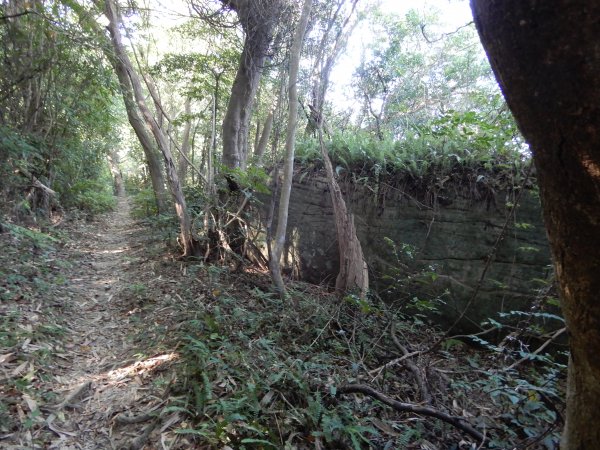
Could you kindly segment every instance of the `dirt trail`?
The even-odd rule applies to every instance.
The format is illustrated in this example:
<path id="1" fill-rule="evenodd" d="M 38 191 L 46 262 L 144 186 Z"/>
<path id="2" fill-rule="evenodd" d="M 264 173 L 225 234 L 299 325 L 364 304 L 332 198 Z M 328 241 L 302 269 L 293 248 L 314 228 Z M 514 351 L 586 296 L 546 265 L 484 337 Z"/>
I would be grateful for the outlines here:
<path id="1" fill-rule="evenodd" d="M 144 354 L 147 350 L 132 340 L 147 326 L 131 294 L 137 287 L 134 267 L 138 262 L 137 251 L 142 256 L 146 250 L 142 242 L 144 230 L 137 227 L 130 216 L 130 208 L 127 198 L 120 198 L 116 211 L 91 224 L 80 227 L 71 235 L 71 255 L 75 258 L 74 265 L 65 275 L 66 281 L 65 298 L 72 299 L 65 303 L 60 315 L 65 321 L 66 334 L 62 347 L 55 348 L 51 360 L 45 363 L 45 372 L 50 374 L 43 389 L 53 401 L 39 405 L 40 415 L 33 427 L 26 427 L 10 439 L 0 443 L 0 448 L 15 449 L 47 448 L 52 449 L 101 449 L 142 448 L 141 441 L 147 441 L 143 434 L 158 426 L 151 412 L 164 405 L 163 399 L 168 395 L 169 375 L 157 367 L 168 366 L 169 355 Z M 131 420 L 131 416 L 143 414 L 138 421 Z"/>

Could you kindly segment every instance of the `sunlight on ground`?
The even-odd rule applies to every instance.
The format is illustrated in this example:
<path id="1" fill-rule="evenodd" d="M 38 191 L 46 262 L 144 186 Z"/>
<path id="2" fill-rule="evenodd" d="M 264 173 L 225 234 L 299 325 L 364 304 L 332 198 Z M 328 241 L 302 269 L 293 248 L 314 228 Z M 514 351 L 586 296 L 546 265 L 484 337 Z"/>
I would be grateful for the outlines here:
<path id="1" fill-rule="evenodd" d="M 70 384 L 69 389 L 89 383 L 97 382 L 101 382 L 109 386 L 120 384 L 126 379 L 138 376 L 144 376 L 159 368 L 163 364 L 179 359 L 179 354 L 174 352 L 151 357 L 144 360 L 134 362 L 129 365 L 94 375 L 91 375 L 74 380 Z"/>
<path id="2" fill-rule="evenodd" d="M 138 361 L 128 366 L 109 371 L 101 376 L 109 381 L 116 382 L 128 377 L 139 375 L 143 375 L 156 369 L 161 365 L 167 362 L 173 361 L 179 358 L 178 353 L 169 353 L 153 357 L 152 357 L 142 361 Z"/>
<path id="3" fill-rule="evenodd" d="M 120 249 L 112 250 L 110 250 L 98 251 L 94 253 L 105 254 L 116 254 L 125 252 L 128 249 L 126 248 L 118 248 Z"/>

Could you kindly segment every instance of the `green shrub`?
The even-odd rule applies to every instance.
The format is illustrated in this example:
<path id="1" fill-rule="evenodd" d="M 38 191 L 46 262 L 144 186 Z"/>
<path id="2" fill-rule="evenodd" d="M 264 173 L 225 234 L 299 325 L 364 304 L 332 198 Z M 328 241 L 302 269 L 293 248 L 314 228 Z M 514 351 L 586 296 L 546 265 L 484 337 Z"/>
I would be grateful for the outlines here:
<path id="1" fill-rule="evenodd" d="M 144 218 L 158 215 L 158 211 L 156 203 L 156 198 L 153 190 L 150 186 L 146 188 L 141 188 L 135 192 L 133 198 L 133 202 L 132 215 L 136 218 Z"/>
<path id="2" fill-rule="evenodd" d="M 68 191 L 63 194 L 63 201 L 65 206 L 79 209 L 93 216 L 99 214 L 113 210 L 116 205 L 116 199 L 113 194 L 111 186 L 107 183 L 103 183 L 100 181 L 93 181 L 85 180 L 76 182 Z"/>

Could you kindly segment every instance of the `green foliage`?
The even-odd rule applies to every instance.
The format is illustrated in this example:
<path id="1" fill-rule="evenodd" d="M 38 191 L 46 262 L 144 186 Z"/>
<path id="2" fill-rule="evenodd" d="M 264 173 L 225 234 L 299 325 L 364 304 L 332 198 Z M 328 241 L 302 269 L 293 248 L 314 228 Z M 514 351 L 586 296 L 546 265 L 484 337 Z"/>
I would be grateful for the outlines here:
<path id="1" fill-rule="evenodd" d="M 432 118 L 443 114 L 447 110 L 468 111 L 478 111 L 486 114 L 499 111 L 498 104 L 483 98 L 499 94 L 499 92 L 473 24 L 449 32 L 442 24 L 443 18 L 441 13 L 430 8 L 409 11 L 403 16 L 387 13 L 379 8 L 374 8 L 368 17 L 370 31 L 376 36 L 363 54 L 361 62 L 354 75 L 354 86 L 357 97 L 364 102 L 359 121 L 380 139 L 390 136 L 403 137 L 415 127 L 428 128 Z"/>
<path id="2" fill-rule="evenodd" d="M 91 45 L 97 38 L 93 30 L 77 19 L 79 13 L 87 13 L 77 3 L 68 1 L 32 2 L 30 6 L 38 11 L 34 14 L 27 14 L 4 23 L 0 30 L 0 54 L 4 63 L 0 68 L 0 90 L 4 95 L 0 112 L 0 120 L 3 124 L 0 130 L 0 188 L 9 201 L 19 204 L 25 200 L 29 211 L 36 213 L 38 209 L 48 207 L 47 203 L 37 201 L 36 195 L 29 195 L 29 173 L 58 193 L 67 206 L 83 205 L 88 211 L 97 212 L 110 208 L 110 202 L 101 189 L 101 195 L 97 196 L 85 189 L 76 189 L 77 198 L 71 195 L 71 187 L 85 180 L 102 183 L 106 180 L 106 153 L 117 141 L 112 130 L 119 118 L 114 112 L 114 101 L 117 89 L 113 73 L 96 44 Z"/>
<path id="3" fill-rule="evenodd" d="M 505 129 L 503 124 L 490 124 L 480 115 L 472 111 L 464 114 L 453 112 L 437 119 L 426 128 L 414 129 L 403 138 L 395 141 L 390 139 L 378 140 L 366 131 L 354 131 L 350 133 L 335 133 L 326 145 L 338 176 L 346 176 L 358 182 L 375 183 L 382 177 L 407 177 L 430 188 L 451 178 L 462 182 L 464 177 L 475 173 L 475 182 L 489 185 L 494 187 L 502 185 L 509 187 L 517 186 L 522 181 L 528 155 L 522 152 L 521 141 L 515 137 L 513 124 Z M 306 138 L 298 143 L 296 157 L 303 166 L 320 166 L 320 148 L 315 138 Z"/>
<path id="4" fill-rule="evenodd" d="M 133 202 L 132 215 L 136 218 L 144 218 L 158 215 L 156 203 L 156 198 L 153 189 L 149 186 L 136 190 L 136 191 L 132 198 Z"/>
<path id="5" fill-rule="evenodd" d="M 214 303 L 201 305 L 195 320 L 190 321 L 186 330 L 184 356 L 187 363 L 186 382 L 187 402 L 176 405 L 194 416 L 193 425 L 177 432 L 196 436 L 200 443 L 213 447 L 227 445 L 233 448 L 290 448 L 317 439 L 329 448 L 365 448 L 373 437 L 379 434 L 367 420 L 356 416 L 355 410 L 348 404 L 331 402 L 335 394 L 336 376 L 326 349 L 330 346 L 342 349 L 343 335 L 332 341 L 318 339 L 319 331 L 327 326 L 327 316 L 313 310 L 317 304 L 313 299 L 293 290 L 289 294 L 304 297 L 306 311 L 311 321 L 304 326 L 299 324 L 285 312 L 287 307 L 277 296 L 255 289 L 251 291 L 243 302 L 227 293 L 227 282 L 219 270 L 207 272 L 207 276 L 211 276 L 211 294 L 218 300 Z M 331 386 L 323 391 L 315 385 L 318 379 Z M 330 308 L 324 304 L 317 309 Z M 296 332 L 298 337 L 290 339 Z"/>
<path id="6" fill-rule="evenodd" d="M 222 175 L 227 179 L 233 180 L 235 183 L 237 188 L 243 192 L 248 197 L 252 196 L 255 192 L 265 194 L 269 194 L 270 190 L 268 186 L 268 176 L 263 168 L 252 166 L 244 170 L 237 168 L 232 169 L 221 165 L 219 168 Z"/>
<path id="7" fill-rule="evenodd" d="M 77 208 L 92 216 L 110 211 L 114 209 L 116 205 L 116 199 L 112 191 L 111 185 L 105 182 L 97 181 L 83 180 L 75 183 L 68 192 L 68 194 L 65 199 L 65 206 Z"/>
<path id="8" fill-rule="evenodd" d="M 489 401 L 498 409 L 496 416 L 490 419 L 488 426 L 497 429 L 489 444 L 496 448 L 509 448 L 522 441 L 522 444 L 540 442 L 543 448 L 552 449 L 557 448 L 560 441 L 561 421 L 560 411 L 563 410 L 564 385 L 566 366 L 555 362 L 552 358 L 547 358 L 544 363 L 522 372 L 503 369 L 489 372 L 489 376 L 473 383 L 470 388 L 479 389 L 489 397 Z M 479 363 L 474 359 L 472 366 L 475 370 L 479 369 Z M 464 387 L 456 387 L 462 391 Z"/>
<path id="9" fill-rule="evenodd" d="M 0 223 L 0 353 L 5 355 L 14 352 L 17 358 L 16 364 L 23 367 L 22 371 L 8 375 L 3 381 L 3 393 L 12 392 L 27 393 L 33 397 L 38 396 L 43 389 L 40 380 L 42 376 L 39 369 L 42 362 L 51 356 L 54 343 L 60 340 L 66 330 L 56 318 L 46 314 L 48 304 L 56 301 L 55 290 L 60 289 L 65 281 L 60 272 L 70 268 L 70 264 L 59 259 L 58 250 L 64 242 L 60 236 L 41 231 L 40 229 L 23 227 L 12 223 Z M 5 417 L 8 406 L 0 400 L 0 428 L 5 432 L 4 426 L 11 423 L 16 417 Z M 35 420 L 39 411 L 28 414 L 25 425 L 31 425 L 30 419 Z M 32 345 L 28 351 L 20 351 L 28 345 Z"/>
<path id="10" fill-rule="evenodd" d="M 447 288 L 440 288 L 435 283 L 438 278 L 437 267 L 431 265 L 415 264 L 416 248 L 409 244 L 404 243 L 398 244 L 386 236 L 383 248 L 392 254 L 395 263 L 386 268 L 380 277 L 384 284 L 381 290 L 382 297 L 386 299 L 393 299 L 395 306 L 400 314 L 419 320 L 425 316 L 438 313 L 440 306 L 444 304 L 444 299 L 448 294 Z M 415 295 L 418 290 L 419 294 Z"/>

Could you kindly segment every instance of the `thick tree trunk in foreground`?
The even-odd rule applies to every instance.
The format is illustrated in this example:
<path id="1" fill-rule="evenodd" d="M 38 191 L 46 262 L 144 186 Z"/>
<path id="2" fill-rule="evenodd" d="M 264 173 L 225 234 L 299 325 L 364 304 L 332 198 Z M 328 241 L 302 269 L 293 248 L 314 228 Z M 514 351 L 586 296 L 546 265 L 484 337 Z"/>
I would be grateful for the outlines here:
<path id="1" fill-rule="evenodd" d="M 119 28 L 119 22 L 116 7 L 112 0 L 106 0 L 105 14 L 109 20 L 109 28 L 118 66 L 121 71 L 125 71 L 128 75 L 138 108 L 144 118 L 145 123 L 152 133 L 163 156 L 168 182 L 175 205 L 175 209 L 180 225 L 180 238 L 184 256 L 192 256 L 198 253 L 197 243 L 193 236 L 191 229 L 191 220 L 188 213 L 186 204 L 177 173 L 174 159 L 172 155 L 165 135 L 148 108 L 146 104 L 140 79 L 135 71 L 122 43 Z"/>
<path id="2" fill-rule="evenodd" d="M 562 307 L 570 334 L 571 359 L 569 365 L 567 404 L 567 417 L 561 448 L 569 450 L 594 449 L 600 445 L 600 153 L 600 0 L 471 0 L 477 27 L 493 68 L 509 105 L 534 154 L 547 230 L 552 249 L 562 296 Z"/>
<path id="3" fill-rule="evenodd" d="M 289 103 L 286 145 L 286 153 L 279 205 L 277 229 L 274 237 L 274 241 L 269 262 L 272 278 L 277 290 L 281 296 L 285 297 L 286 293 L 281 271 L 281 258 L 285 244 L 285 239 L 287 228 L 288 214 L 293 174 L 296 132 L 298 119 L 298 101 L 297 82 L 302 46 L 312 6 L 312 0 L 304 0 L 301 16 L 296 28 L 290 53 L 289 86 Z M 272 112 L 269 117 L 272 126 Z"/>

